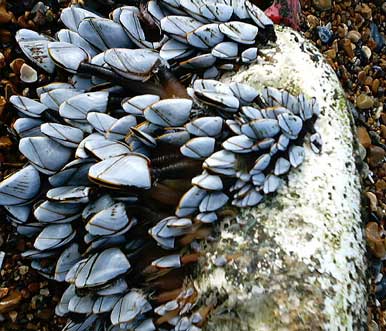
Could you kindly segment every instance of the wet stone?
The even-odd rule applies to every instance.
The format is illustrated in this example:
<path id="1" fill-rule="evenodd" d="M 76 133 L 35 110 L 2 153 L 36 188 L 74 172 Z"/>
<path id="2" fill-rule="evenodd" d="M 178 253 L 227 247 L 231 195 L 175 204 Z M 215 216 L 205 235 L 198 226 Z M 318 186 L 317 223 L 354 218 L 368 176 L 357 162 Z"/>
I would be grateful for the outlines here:
<path id="1" fill-rule="evenodd" d="M 384 158 L 386 154 L 385 150 L 382 148 L 378 146 L 371 145 L 369 148 L 368 158 L 368 162 L 370 166 L 374 167 L 378 165 Z"/>
<path id="2" fill-rule="evenodd" d="M 370 192 L 366 192 L 365 194 L 367 197 L 370 203 L 370 207 L 371 211 L 377 211 L 378 200 L 376 195 L 374 193 Z"/>
<path id="3" fill-rule="evenodd" d="M 356 43 L 361 39 L 361 35 L 358 31 L 354 30 L 352 30 L 348 32 L 347 37 L 347 38 L 351 40 L 351 42 Z"/>
<path id="4" fill-rule="evenodd" d="M 326 55 L 324 56 L 331 58 L 331 59 L 335 59 L 336 57 L 336 52 L 333 48 L 328 50 L 324 53 Z"/>
<path id="5" fill-rule="evenodd" d="M 360 109 L 369 109 L 373 107 L 374 103 L 373 99 L 369 96 L 365 94 L 360 94 L 356 99 L 356 106 Z"/>
<path id="6" fill-rule="evenodd" d="M 371 139 L 368 133 L 366 128 L 364 127 L 358 127 L 357 131 L 358 137 L 359 140 L 363 147 L 368 148 L 371 144 Z"/>
<path id="7" fill-rule="evenodd" d="M 330 0 L 313 0 L 313 4 L 315 8 L 323 11 L 331 9 L 332 5 L 332 1 Z"/>
<path id="8" fill-rule="evenodd" d="M 358 80 L 363 83 L 366 79 L 367 77 L 367 76 L 366 72 L 362 70 L 362 72 L 361 70 L 358 74 Z"/>
<path id="9" fill-rule="evenodd" d="M 346 38 L 342 40 L 342 47 L 346 54 L 350 59 L 354 57 L 354 53 L 351 41 L 348 39 Z"/>
<path id="10" fill-rule="evenodd" d="M 375 184 L 376 189 L 378 192 L 382 192 L 382 191 L 386 190 L 386 181 L 382 179 L 378 180 Z"/>
<path id="11" fill-rule="evenodd" d="M 12 147 L 12 143 L 11 139 L 7 136 L 2 136 L 4 137 L 0 137 L 0 150 L 8 149 Z"/>
<path id="12" fill-rule="evenodd" d="M 366 225 L 366 237 L 368 245 L 371 251 L 375 256 L 379 258 L 383 258 L 385 256 L 386 252 L 384 240 L 381 238 L 378 224 L 375 222 L 371 222 Z"/>
<path id="13" fill-rule="evenodd" d="M 366 4 L 362 4 L 360 7 L 359 11 L 365 19 L 371 19 L 372 15 L 372 9 Z"/>
<path id="14" fill-rule="evenodd" d="M 376 95 L 380 86 L 380 80 L 377 78 L 372 81 L 371 89 L 373 94 Z"/>
<path id="15" fill-rule="evenodd" d="M 0 314 L 3 313 L 10 311 L 16 307 L 20 302 L 22 298 L 21 294 L 19 291 L 15 290 L 11 291 L 10 291 L 7 296 L 6 296 L 0 300 Z"/>

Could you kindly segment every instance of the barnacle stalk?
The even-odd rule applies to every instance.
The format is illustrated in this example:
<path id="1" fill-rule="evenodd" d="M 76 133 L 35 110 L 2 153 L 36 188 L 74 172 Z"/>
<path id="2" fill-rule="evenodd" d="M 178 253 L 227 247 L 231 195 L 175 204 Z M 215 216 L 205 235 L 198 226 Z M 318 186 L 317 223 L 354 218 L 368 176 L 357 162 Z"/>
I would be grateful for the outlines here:
<path id="1" fill-rule="evenodd" d="M 247 84 L 219 82 L 220 75 L 257 61 L 259 48 L 276 40 L 272 21 L 258 7 L 248 0 L 225 2 L 178 0 L 150 1 L 133 6 L 116 7 L 107 18 L 79 6 L 70 6 L 62 11 L 61 20 L 65 26 L 54 38 L 24 29 L 18 31 L 16 38 L 22 51 L 35 66 L 53 76 L 59 68 L 67 72 L 68 80 L 39 87 L 36 92 L 38 100 L 23 96 L 14 96 L 9 100 L 20 115 L 14 126 L 21 152 L 29 162 L 26 166 L 0 183 L 0 201 L 19 232 L 35 238 L 34 249 L 24 253 L 33 267 L 46 277 L 70 284 L 56 309 L 56 314 L 70 318 L 64 330 L 200 330 L 216 304 L 211 302 L 197 307 L 198 294 L 187 276 L 191 268 L 201 257 L 199 241 L 212 240 L 213 224 L 228 214 L 222 208 L 231 204 L 237 207 L 254 207 L 282 186 L 289 171 L 301 165 L 305 157 L 303 144 L 305 136 L 312 134 L 311 144 L 315 153 L 321 153 L 321 138 L 313 126 L 320 112 L 316 100 L 269 87 L 259 91 Z"/>

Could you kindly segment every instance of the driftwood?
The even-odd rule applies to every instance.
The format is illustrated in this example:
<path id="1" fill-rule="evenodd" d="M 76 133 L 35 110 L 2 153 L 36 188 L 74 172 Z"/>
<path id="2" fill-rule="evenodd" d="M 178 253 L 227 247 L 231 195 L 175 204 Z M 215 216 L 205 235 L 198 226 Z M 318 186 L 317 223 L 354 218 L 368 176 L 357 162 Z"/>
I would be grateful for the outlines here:
<path id="1" fill-rule="evenodd" d="M 307 145 L 305 162 L 289 175 L 288 182 L 280 189 L 279 193 L 256 208 L 242 211 L 237 220 L 223 223 L 218 227 L 219 240 L 204 247 L 206 257 L 196 271 L 195 284 L 199 290 L 203 304 L 210 305 L 216 303 L 217 307 L 212 313 L 205 330 L 228 331 L 254 330 L 258 331 L 301 330 L 363 330 L 366 321 L 365 248 L 360 211 L 360 178 L 356 168 L 354 157 L 356 148 L 351 117 L 347 109 L 344 93 L 334 72 L 315 48 L 299 34 L 288 28 L 277 28 L 278 41 L 274 48 L 264 50 L 264 60 L 224 80 L 229 80 L 248 83 L 257 88 L 267 85 L 286 89 L 295 95 L 302 91 L 308 97 L 316 96 L 322 111 L 317 126 L 323 140 L 323 152 L 319 155 L 314 154 Z M 225 258 L 229 260 L 223 267 L 214 262 Z"/>

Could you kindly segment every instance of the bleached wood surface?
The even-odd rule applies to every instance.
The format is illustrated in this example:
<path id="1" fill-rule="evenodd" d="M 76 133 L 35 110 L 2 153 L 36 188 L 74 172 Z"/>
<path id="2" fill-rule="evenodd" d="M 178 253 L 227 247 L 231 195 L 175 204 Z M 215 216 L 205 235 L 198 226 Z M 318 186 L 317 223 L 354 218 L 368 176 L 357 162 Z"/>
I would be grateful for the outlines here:
<path id="1" fill-rule="evenodd" d="M 264 85 L 286 88 L 295 95 L 302 91 L 307 96 L 317 98 L 322 111 L 317 127 L 323 138 L 323 153 L 317 156 L 306 145 L 306 159 L 300 168 L 290 173 L 288 181 L 275 197 L 253 209 L 242 211 L 239 220 L 242 226 L 235 222 L 219 226 L 220 240 L 206 248 L 206 259 L 198 268 L 195 283 L 207 304 L 217 301 L 218 308 L 213 312 L 205 330 L 221 331 L 342 330 L 361 330 L 366 323 L 365 249 L 360 212 L 360 181 L 354 161 L 355 144 L 352 131 L 352 124 L 346 108 L 344 93 L 334 72 L 316 48 L 291 29 L 278 28 L 278 41 L 274 48 L 265 50 L 266 57 L 259 63 L 224 80 L 246 82 L 260 89 Z M 224 267 L 218 267 L 212 262 L 219 256 L 234 256 Z"/>

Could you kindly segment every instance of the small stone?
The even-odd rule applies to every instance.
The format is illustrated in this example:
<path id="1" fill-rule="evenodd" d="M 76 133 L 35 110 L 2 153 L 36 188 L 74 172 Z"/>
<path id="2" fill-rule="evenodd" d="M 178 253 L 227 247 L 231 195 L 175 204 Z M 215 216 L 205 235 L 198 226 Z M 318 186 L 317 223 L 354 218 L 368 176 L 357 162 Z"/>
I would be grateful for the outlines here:
<path id="1" fill-rule="evenodd" d="M 29 267 L 27 266 L 20 266 L 19 269 L 19 273 L 22 275 L 24 275 L 28 273 L 29 269 Z"/>
<path id="2" fill-rule="evenodd" d="M 372 11 L 370 7 L 367 4 L 363 3 L 362 4 L 360 7 L 359 11 L 365 19 L 371 19 L 372 15 Z"/>
<path id="3" fill-rule="evenodd" d="M 385 190 L 386 188 L 386 181 L 382 179 L 378 180 L 375 184 L 375 185 L 377 192 L 381 192 Z"/>
<path id="4" fill-rule="evenodd" d="M 24 59 L 18 58 L 17 58 L 11 62 L 10 65 L 11 68 L 14 73 L 18 75 L 20 72 L 22 65 L 26 63 L 25 62 Z"/>
<path id="5" fill-rule="evenodd" d="M 344 38 L 342 41 L 342 46 L 345 52 L 350 59 L 352 59 L 354 56 L 353 45 L 350 40 L 351 39 Z"/>
<path id="6" fill-rule="evenodd" d="M 12 146 L 13 145 L 11 139 L 7 136 L 4 136 L 0 137 L 0 150 L 10 149 Z"/>
<path id="7" fill-rule="evenodd" d="M 371 145 L 369 148 L 368 158 L 368 162 L 371 167 L 376 167 L 384 158 L 386 154 L 385 150 L 382 148 L 378 146 Z"/>
<path id="8" fill-rule="evenodd" d="M 51 310 L 49 309 L 43 309 L 42 311 L 38 312 L 37 316 L 41 319 L 45 320 L 49 320 L 52 316 L 53 315 Z"/>
<path id="9" fill-rule="evenodd" d="M 380 128 L 381 130 L 381 134 L 382 138 L 386 139 L 386 126 L 382 124 L 381 124 Z"/>
<path id="10" fill-rule="evenodd" d="M 314 7 L 318 9 L 323 11 L 331 9 L 332 5 L 332 1 L 330 0 L 313 0 L 313 3 Z"/>
<path id="11" fill-rule="evenodd" d="M 348 32 L 347 37 L 349 39 L 354 43 L 356 43 L 361 39 L 361 35 L 358 31 L 354 30 L 352 30 Z"/>
<path id="12" fill-rule="evenodd" d="M 6 99 L 2 96 L 0 96 L 0 117 L 1 117 L 7 103 Z"/>
<path id="13" fill-rule="evenodd" d="M 0 289 L 0 299 L 1 299 L 7 295 L 9 291 L 9 288 L 3 287 L 1 288 Z"/>
<path id="14" fill-rule="evenodd" d="M 363 70 L 359 72 L 358 75 L 358 80 L 363 83 L 366 79 L 367 76 L 365 70 L 364 72 Z"/>
<path id="15" fill-rule="evenodd" d="M 13 291 L 12 291 L 0 301 L 0 313 L 4 313 L 10 311 L 17 306 L 20 302 L 22 298 L 22 297 L 19 291 L 15 290 Z"/>
<path id="16" fill-rule="evenodd" d="M 34 283 L 27 284 L 29 285 L 27 287 L 30 292 L 35 294 L 35 293 L 39 292 L 40 288 L 40 284 L 38 282 L 34 282 Z"/>
<path id="17" fill-rule="evenodd" d="M 5 24 L 10 23 L 14 18 L 14 14 L 13 16 L 12 12 L 8 12 L 6 8 L 6 1 L 1 1 L 0 4 L 0 24 Z"/>
<path id="18" fill-rule="evenodd" d="M 371 222 L 366 225 L 366 235 L 367 243 L 371 251 L 375 256 L 379 258 L 383 258 L 385 256 L 386 252 L 384 241 L 381 237 L 380 232 L 379 225 L 375 222 Z"/>
<path id="19" fill-rule="evenodd" d="M 364 127 L 358 127 L 357 132 L 359 141 L 363 147 L 368 148 L 371 144 L 371 139 L 368 133 L 366 128 Z"/>
<path id="20" fill-rule="evenodd" d="M 384 14 L 386 14 L 386 2 L 383 2 L 382 6 L 381 7 Z"/>
<path id="21" fill-rule="evenodd" d="M 26 326 L 27 330 L 38 330 L 39 326 L 33 323 L 29 322 Z"/>
<path id="22" fill-rule="evenodd" d="M 380 116 L 382 123 L 386 125 L 386 113 L 384 112 L 383 111 L 380 115 Z"/>
<path id="23" fill-rule="evenodd" d="M 348 28 L 346 24 L 343 23 L 339 25 L 337 29 L 338 36 L 341 38 L 343 38 L 347 35 L 348 31 Z"/>
<path id="24" fill-rule="evenodd" d="M 331 59 L 335 59 L 336 57 L 336 51 L 332 48 L 328 50 L 324 53 L 326 57 L 327 57 Z"/>
<path id="25" fill-rule="evenodd" d="M 12 312 L 9 312 L 8 316 L 9 314 L 9 316 L 13 323 L 14 322 L 15 322 L 17 318 L 18 314 L 18 312 L 14 311 L 10 311 Z"/>
<path id="26" fill-rule="evenodd" d="M 307 23 L 310 29 L 313 29 L 320 25 L 320 19 L 313 15 L 308 15 L 306 19 L 307 21 Z"/>
<path id="27" fill-rule="evenodd" d="M 27 288 L 24 288 L 20 290 L 20 291 L 22 295 L 23 299 L 28 299 L 31 295 L 31 294 Z"/>
<path id="28" fill-rule="evenodd" d="M 365 193 L 367 197 L 368 198 L 370 203 L 370 207 L 371 211 L 376 212 L 377 210 L 378 200 L 375 194 L 371 192 L 367 192 Z"/>
<path id="29" fill-rule="evenodd" d="M 6 64 L 6 62 L 4 54 L 1 52 L 0 53 L 0 69 L 4 68 Z"/>
<path id="30" fill-rule="evenodd" d="M 365 20 L 362 15 L 358 14 L 360 13 L 355 13 L 354 22 L 357 29 L 361 27 L 365 21 Z"/>
<path id="31" fill-rule="evenodd" d="M 373 107 L 374 103 L 373 99 L 369 96 L 365 94 L 360 94 L 356 99 L 356 106 L 360 109 L 369 109 Z"/>
<path id="32" fill-rule="evenodd" d="M 376 95 L 378 91 L 380 84 L 380 80 L 377 78 L 373 80 L 372 84 L 371 89 L 374 95 Z"/>
<path id="33" fill-rule="evenodd" d="M 365 85 L 370 86 L 372 85 L 373 80 L 371 76 L 368 76 L 364 82 Z"/>
<path id="34" fill-rule="evenodd" d="M 370 59 L 372 54 L 371 49 L 367 46 L 362 46 L 362 50 L 368 60 Z"/>
<path id="35" fill-rule="evenodd" d="M 28 65 L 24 63 L 21 67 L 20 72 L 20 78 L 23 82 L 28 83 L 33 83 L 37 81 L 38 79 L 37 72 L 35 69 Z"/>
<path id="36" fill-rule="evenodd" d="M 42 289 L 41 289 L 39 293 L 40 293 L 40 295 L 48 297 L 50 294 L 50 293 L 48 288 L 44 288 Z"/>

